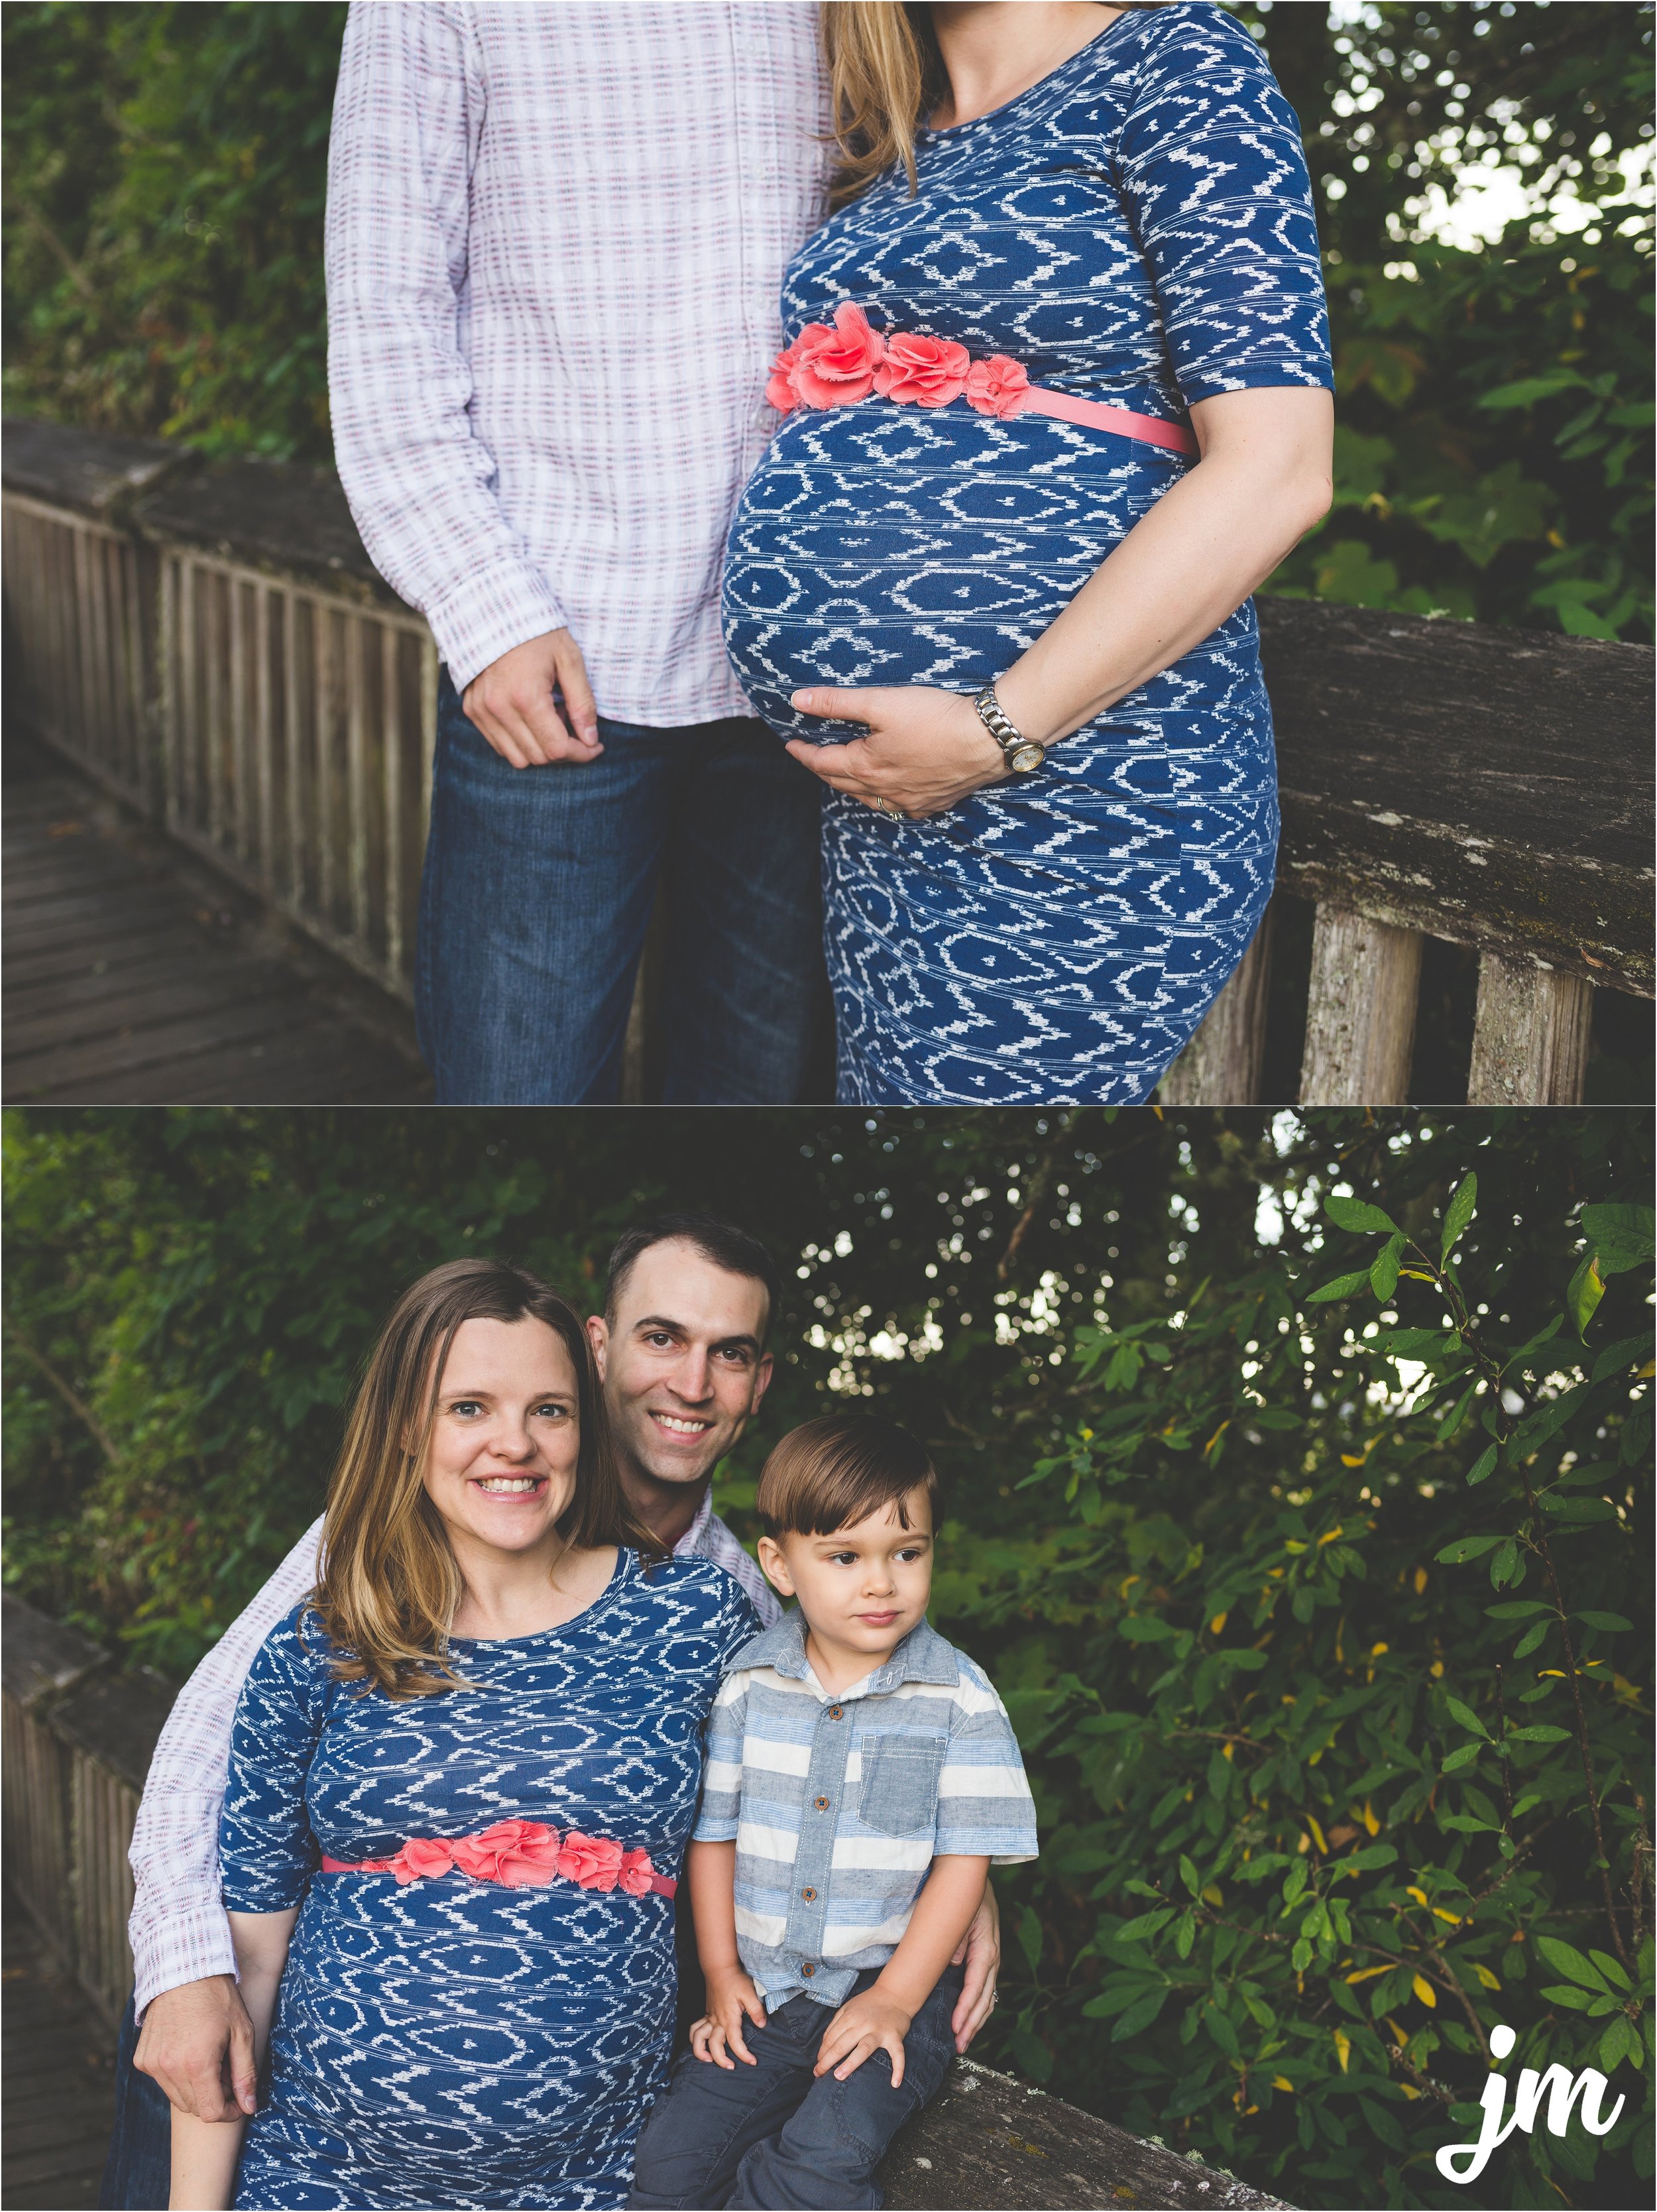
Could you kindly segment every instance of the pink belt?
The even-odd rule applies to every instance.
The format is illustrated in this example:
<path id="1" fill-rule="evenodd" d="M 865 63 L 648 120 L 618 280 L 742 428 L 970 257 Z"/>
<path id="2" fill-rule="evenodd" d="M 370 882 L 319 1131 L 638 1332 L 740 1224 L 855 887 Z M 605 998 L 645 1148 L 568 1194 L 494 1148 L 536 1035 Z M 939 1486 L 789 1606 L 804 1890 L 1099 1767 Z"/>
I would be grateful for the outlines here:
<path id="1" fill-rule="evenodd" d="M 862 309 L 845 301 L 835 311 L 835 326 L 811 323 L 774 361 L 765 394 L 769 403 L 784 414 L 800 405 L 818 409 L 853 403 L 874 392 L 899 403 L 939 408 L 962 396 L 975 410 L 1005 420 L 1024 413 L 1038 414 L 1131 438 L 1190 456 L 1197 453 L 1195 441 L 1182 426 L 1102 403 L 1083 400 L 1031 384 L 1023 366 L 1001 354 L 974 361 L 960 343 L 901 333 L 883 336 L 871 329 Z"/>
<path id="2" fill-rule="evenodd" d="M 612 1839 L 590 1837 L 572 1829 L 561 1838 L 558 1831 L 532 1821 L 504 1820 L 472 1838 L 410 1839 L 391 1857 L 347 1863 L 323 1856 L 320 1870 L 329 1875 L 351 1871 L 391 1874 L 401 1886 L 443 1875 L 454 1869 L 475 1880 L 514 1887 L 549 1885 L 560 1877 L 584 1888 L 608 1892 L 618 1887 L 634 1897 L 655 1893 L 671 1898 L 677 1892 L 677 1881 L 658 1873 L 643 1849 L 627 1850 Z"/>

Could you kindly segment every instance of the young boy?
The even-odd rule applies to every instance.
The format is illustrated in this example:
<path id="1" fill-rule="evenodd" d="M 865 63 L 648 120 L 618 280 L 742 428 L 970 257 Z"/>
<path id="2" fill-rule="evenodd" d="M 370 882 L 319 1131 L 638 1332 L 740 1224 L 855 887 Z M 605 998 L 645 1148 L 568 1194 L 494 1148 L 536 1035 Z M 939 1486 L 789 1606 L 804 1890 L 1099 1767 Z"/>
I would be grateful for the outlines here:
<path id="1" fill-rule="evenodd" d="M 920 1444 L 897 1424 L 871 1415 L 828 1415 L 785 1437 L 766 1462 L 758 1490 L 761 1565 L 796 1609 L 738 1652 L 710 1717 L 704 1801 L 687 1866 L 708 2008 L 638 2143 L 633 2207 L 878 2208 L 874 2172 L 898 2127 L 939 2090 L 954 2050 L 950 2019 L 962 1982 L 951 1963 L 981 1898 L 988 1866 L 1033 1859 L 1037 1850 L 1034 1807 L 1009 1718 L 984 1673 L 926 1626 L 938 1479 Z"/>

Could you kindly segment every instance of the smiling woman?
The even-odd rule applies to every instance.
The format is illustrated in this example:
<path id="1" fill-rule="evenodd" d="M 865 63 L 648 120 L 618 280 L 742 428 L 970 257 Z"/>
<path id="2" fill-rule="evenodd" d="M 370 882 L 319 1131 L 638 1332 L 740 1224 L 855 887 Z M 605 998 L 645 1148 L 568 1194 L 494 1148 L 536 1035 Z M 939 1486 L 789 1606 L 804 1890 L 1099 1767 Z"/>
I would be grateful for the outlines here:
<path id="1" fill-rule="evenodd" d="M 703 1559 L 671 1559 L 627 1507 L 616 1471 L 597 1369 L 583 1323 L 562 1299 L 520 1268 L 470 1259 L 434 1270 L 404 1295 L 371 1357 L 331 1491 L 319 1588 L 266 1639 L 237 1706 L 220 1844 L 225 1894 L 254 2037 L 270 2051 L 270 2094 L 246 2128 L 173 2114 L 173 2203 L 192 2206 L 618 2206 L 630 2175 L 634 2139 L 666 2069 L 674 2014 L 672 1896 L 701 1780 L 701 1730 L 723 1667 L 759 1625 L 737 1583 Z"/>

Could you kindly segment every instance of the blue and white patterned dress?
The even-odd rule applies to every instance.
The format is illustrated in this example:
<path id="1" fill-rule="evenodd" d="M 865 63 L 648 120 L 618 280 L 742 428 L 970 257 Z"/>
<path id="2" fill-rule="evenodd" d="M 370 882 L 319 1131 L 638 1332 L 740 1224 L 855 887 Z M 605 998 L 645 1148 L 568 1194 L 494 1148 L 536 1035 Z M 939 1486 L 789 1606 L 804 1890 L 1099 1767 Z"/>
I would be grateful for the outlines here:
<path id="1" fill-rule="evenodd" d="M 502 1819 L 526 1819 L 647 1849 L 659 1872 L 677 1876 L 701 1789 L 703 1728 L 725 1665 L 758 1627 L 752 1604 L 725 1571 L 696 1559 L 645 1566 L 625 1549 L 601 1599 L 564 1627 L 509 1641 L 453 1640 L 458 1670 L 476 1688 L 400 1704 L 333 1680 L 322 1630 L 296 1610 L 271 1633 L 246 1678 L 235 1722 L 220 1844 L 227 1907 L 255 1913 L 300 1906 L 272 2035 L 270 2099 L 246 2131 L 234 2202 L 248 2208 L 615 2208 L 627 2200 L 637 2132 L 668 2069 L 674 2013 L 673 1905 L 665 1896 L 477 1882 L 458 1872 L 400 1887 L 391 1874 L 319 1874 L 319 1860 L 388 1857 L 410 1838 L 474 1836 Z"/>
<path id="2" fill-rule="evenodd" d="M 895 822 L 829 790 L 824 811 L 826 945 L 839 1021 L 840 1097 L 853 1102 L 1140 1102 L 1187 1041 L 1255 932 L 1272 887 L 1278 825 L 1273 750 L 1253 605 L 1245 605 L 1201 645 L 1056 747 L 1035 776 L 989 787 L 932 820 Z M 918 197 L 895 169 L 810 238 L 787 270 L 781 304 L 786 340 L 853 301 L 877 331 L 926 334 L 1017 360 L 1035 383 L 1173 422 L 1194 401 L 1248 387 L 1332 384 L 1314 207 L 1295 118 L 1247 32 L 1218 5 L 1196 3 L 1132 12 L 1005 107 L 917 143 Z M 935 410 L 877 397 L 786 417 L 746 491 L 730 538 L 722 603 L 728 651 L 759 713 L 782 736 L 840 742 L 860 731 L 794 714 L 787 697 L 799 685 L 932 685 L 971 694 L 1009 668 L 1189 464 L 1172 452 L 1040 416 L 997 421 L 959 399 Z"/>

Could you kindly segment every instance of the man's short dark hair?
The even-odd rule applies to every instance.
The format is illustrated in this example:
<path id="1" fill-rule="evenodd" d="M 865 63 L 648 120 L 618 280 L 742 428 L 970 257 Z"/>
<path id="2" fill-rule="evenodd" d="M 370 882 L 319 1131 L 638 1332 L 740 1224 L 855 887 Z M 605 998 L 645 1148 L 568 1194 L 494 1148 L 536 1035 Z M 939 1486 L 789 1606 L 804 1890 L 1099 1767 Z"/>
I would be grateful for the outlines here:
<path id="1" fill-rule="evenodd" d="M 759 1281 L 767 1291 L 767 1316 L 761 1339 L 762 1344 L 780 1303 L 782 1279 L 770 1254 L 760 1242 L 729 1222 L 707 1212 L 670 1212 L 630 1228 L 621 1237 L 610 1257 L 606 1279 L 604 1309 L 606 1319 L 612 1322 L 629 1275 L 640 1257 L 651 1248 L 671 1240 L 688 1243 L 713 1265 L 730 1273 Z"/>

